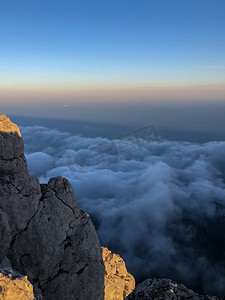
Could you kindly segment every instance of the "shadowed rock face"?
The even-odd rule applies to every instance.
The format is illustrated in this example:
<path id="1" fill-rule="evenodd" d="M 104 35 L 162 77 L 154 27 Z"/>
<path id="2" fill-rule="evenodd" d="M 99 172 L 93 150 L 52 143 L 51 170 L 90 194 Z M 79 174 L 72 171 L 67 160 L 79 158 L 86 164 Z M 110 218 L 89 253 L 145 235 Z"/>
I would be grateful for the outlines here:
<path id="1" fill-rule="evenodd" d="M 135 280 L 133 276 L 127 272 L 127 271 L 124 260 L 117 254 L 112 253 L 108 248 L 104 247 L 102 247 L 103 253 L 103 259 L 105 266 L 105 300 L 122 300 L 128 295 L 132 292 L 135 287 Z"/>
<path id="2" fill-rule="evenodd" d="M 1 244 L 0 251 L 0 262 L 6 257 L 10 260 L 13 268 L 23 274 L 27 274 L 29 279 L 44 298 L 49 300 L 54 299 L 75 299 L 79 300 L 86 299 L 100 300 L 104 298 L 104 265 L 102 259 L 102 252 L 95 229 L 88 215 L 79 208 L 71 186 L 67 180 L 61 177 L 51 179 L 47 185 L 40 185 L 38 179 L 31 177 L 27 170 L 26 160 L 24 156 L 24 145 L 18 127 L 9 120 L 5 115 L 0 115 L 0 240 Z"/>
<path id="3" fill-rule="evenodd" d="M 28 281 L 27 276 L 24 276 L 19 274 L 15 272 L 10 269 L 0 269 L 0 299 L 3 300 L 33 300 L 34 298 L 33 292 L 33 288 L 32 284 Z"/>
<path id="4" fill-rule="evenodd" d="M 203 300 L 219 300 L 219 298 L 212 296 L 206 296 L 200 295 L 187 288 L 183 285 L 175 282 L 169 279 L 157 279 L 154 278 L 146 280 L 142 283 L 137 286 L 134 290 L 125 300 L 177 300 L 181 299 L 186 300 L 184 299 Z"/>
<path id="5" fill-rule="evenodd" d="M 1 245 L 0 250 L 0 262 L 6 255 L 11 243 L 18 233 L 24 230 L 31 219 L 37 210 L 39 205 L 39 200 L 41 197 L 41 192 L 39 183 L 37 179 L 30 176 L 27 170 L 26 160 L 24 154 L 24 145 L 18 127 L 9 120 L 5 115 L 1 115 L 0 118 L 0 241 Z"/>

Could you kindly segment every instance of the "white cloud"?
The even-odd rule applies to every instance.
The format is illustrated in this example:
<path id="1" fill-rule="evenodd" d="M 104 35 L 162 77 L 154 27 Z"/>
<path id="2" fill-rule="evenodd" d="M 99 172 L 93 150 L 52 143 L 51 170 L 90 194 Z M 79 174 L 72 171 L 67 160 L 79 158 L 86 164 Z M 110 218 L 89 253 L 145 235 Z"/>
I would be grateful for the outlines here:
<path id="1" fill-rule="evenodd" d="M 222 267 L 222 258 L 225 245 L 224 232 L 225 198 L 225 165 L 224 160 L 225 142 L 213 142 L 201 145 L 197 144 L 165 141 L 158 143 L 145 140 L 111 140 L 103 138 L 84 138 L 37 126 L 22 128 L 22 133 L 25 143 L 29 169 L 32 174 L 40 177 L 42 182 L 46 182 L 53 176 L 63 176 L 69 179 L 75 191 L 80 207 L 90 213 L 96 226 L 99 237 L 102 244 L 121 254 L 125 260 L 128 268 L 135 275 L 138 280 L 151 276 L 168 277 L 184 283 L 193 288 L 201 288 L 208 293 L 225 293 L 224 285 L 225 271 Z"/>

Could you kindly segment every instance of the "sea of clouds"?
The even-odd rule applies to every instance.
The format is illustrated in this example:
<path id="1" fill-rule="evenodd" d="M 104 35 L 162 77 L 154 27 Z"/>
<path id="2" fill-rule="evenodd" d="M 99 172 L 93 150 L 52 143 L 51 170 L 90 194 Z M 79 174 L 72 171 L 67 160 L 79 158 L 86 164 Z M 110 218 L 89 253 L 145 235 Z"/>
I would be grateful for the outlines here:
<path id="1" fill-rule="evenodd" d="M 212 142 L 204 144 L 196 144 L 184 142 L 151 141 L 147 138 L 128 138 L 113 140 L 102 138 L 90 138 L 78 136 L 38 126 L 21 128 L 29 170 L 32 175 L 40 178 L 41 183 L 47 183 L 50 178 L 56 176 L 65 176 L 73 186 L 80 207 L 90 214 L 98 232 L 101 244 L 120 254 L 126 262 L 127 267 L 138 281 L 151 277 L 171 278 L 201 292 L 225 295 L 225 219 L 225 142 Z"/>

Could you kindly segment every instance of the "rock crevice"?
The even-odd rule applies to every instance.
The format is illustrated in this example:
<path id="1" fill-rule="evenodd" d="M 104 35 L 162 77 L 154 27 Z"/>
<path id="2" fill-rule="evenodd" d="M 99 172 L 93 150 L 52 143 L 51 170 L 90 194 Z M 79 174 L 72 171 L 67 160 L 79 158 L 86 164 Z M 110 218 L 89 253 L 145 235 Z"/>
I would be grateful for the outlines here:
<path id="1" fill-rule="evenodd" d="M 26 160 L 24 154 L 24 147 L 19 128 L 4 115 L 0 115 L 0 240 L 1 244 L 0 251 L 0 263 L 6 256 L 10 260 L 12 267 L 20 273 L 28 275 L 29 280 L 34 284 L 34 288 L 39 295 L 39 299 L 43 298 L 48 300 L 55 299 L 80 299 L 88 299 L 99 300 L 104 299 L 104 266 L 102 258 L 102 252 L 95 229 L 88 215 L 81 211 L 76 200 L 71 186 L 65 178 L 60 177 L 52 178 L 47 185 L 40 185 L 38 179 L 34 178 L 28 174 Z"/>

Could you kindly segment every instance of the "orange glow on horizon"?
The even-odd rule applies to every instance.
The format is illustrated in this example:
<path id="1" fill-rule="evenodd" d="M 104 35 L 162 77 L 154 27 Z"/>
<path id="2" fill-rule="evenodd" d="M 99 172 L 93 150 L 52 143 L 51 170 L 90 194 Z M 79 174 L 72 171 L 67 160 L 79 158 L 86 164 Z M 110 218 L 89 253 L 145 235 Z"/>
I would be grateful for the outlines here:
<path id="1" fill-rule="evenodd" d="M 37 87 L 33 86 L 24 87 L 20 86 L 14 87 L 0 87 L 0 101 L 22 101 L 24 102 L 33 100 L 46 101 L 46 100 L 53 101 L 99 101 L 144 100 L 195 100 L 225 100 L 225 85 L 221 84 L 200 84 L 198 85 L 190 85 L 176 86 L 172 85 L 142 86 L 136 86 L 132 87 L 128 86 L 120 87 L 79 87 L 81 88 L 69 86 L 68 87 L 56 86 Z"/>

